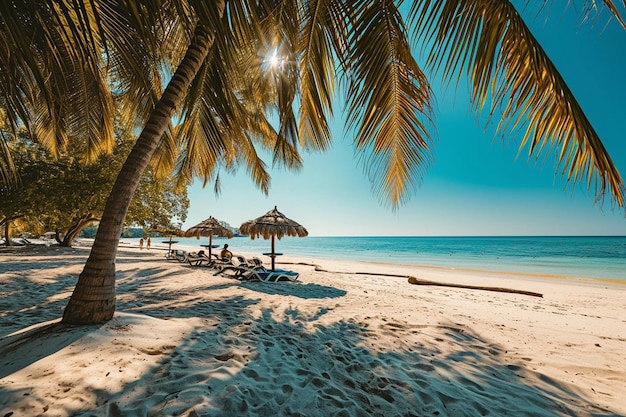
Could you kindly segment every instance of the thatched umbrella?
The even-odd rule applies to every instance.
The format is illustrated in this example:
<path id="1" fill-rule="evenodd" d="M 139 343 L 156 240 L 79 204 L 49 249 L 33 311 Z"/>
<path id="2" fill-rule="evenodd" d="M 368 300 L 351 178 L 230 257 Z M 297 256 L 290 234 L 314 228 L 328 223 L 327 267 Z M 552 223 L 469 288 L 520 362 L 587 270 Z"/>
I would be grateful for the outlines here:
<path id="1" fill-rule="evenodd" d="M 198 239 L 202 236 L 209 236 L 209 243 L 208 247 L 209 253 L 209 258 L 211 257 L 212 243 L 212 236 L 222 236 L 232 238 L 234 234 L 229 229 L 225 227 L 216 219 L 210 216 L 209 218 L 194 226 L 188 229 L 185 233 L 185 237 L 197 237 Z"/>
<path id="2" fill-rule="evenodd" d="M 185 232 L 179 228 L 173 227 L 156 227 L 152 227 L 149 231 L 153 232 L 157 232 L 165 236 L 169 236 L 169 241 L 165 241 L 162 243 L 168 243 L 168 254 L 171 253 L 171 245 L 178 242 L 172 240 L 173 235 L 179 237 L 184 236 Z"/>
<path id="3" fill-rule="evenodd" d="M 275 264 L 275 258 L 277 255 L 275 251 L 275 236 L 279 239 L 286 235 L 296 237 L 304 237 L 308 235 L 307 230 L 302 226 L 296 222 L 286 217 L 278 211 L 276 205 L 275 208 L 259 218 L 243 223 L 240 227 L 240 233 L 250 235 L 251 239 L 261 236 L 265 239 L 271 238 L 271 252 L 265 255 L 271 256 L 271 269 L 274 270 Z"/>

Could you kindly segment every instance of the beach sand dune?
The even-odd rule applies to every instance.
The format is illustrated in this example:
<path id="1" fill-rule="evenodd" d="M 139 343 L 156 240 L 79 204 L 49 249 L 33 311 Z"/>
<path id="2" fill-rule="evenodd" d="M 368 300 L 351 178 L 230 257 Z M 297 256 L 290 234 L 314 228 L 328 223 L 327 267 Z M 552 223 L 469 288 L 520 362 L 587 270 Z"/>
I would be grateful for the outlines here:
<path id="1" fill-rule="evenodd" d="M 120 248 L 118 259 L 117 312 L 113 320 L 100 325 L 69 327 L 58 322 L 88 254 L 88 249 L 47 248 L 0 256 L 0 416 L 539 416 L 626 416 L 626 312 L 623 287 L 568 280 L 551 280 L 486 272 L 284 257 L 288 267 L 300 273 L 299 283 L 244 282 L 213 275 L 214 271 L 164 260 L 162 252 Z M 407 284 L 407 278 L 351 274 L 360 271 L 412 276 L 439 281 L 516 288 L 544 293 L 544 297 Z M 323 272 L 301 263 L 323 264 Z"/>

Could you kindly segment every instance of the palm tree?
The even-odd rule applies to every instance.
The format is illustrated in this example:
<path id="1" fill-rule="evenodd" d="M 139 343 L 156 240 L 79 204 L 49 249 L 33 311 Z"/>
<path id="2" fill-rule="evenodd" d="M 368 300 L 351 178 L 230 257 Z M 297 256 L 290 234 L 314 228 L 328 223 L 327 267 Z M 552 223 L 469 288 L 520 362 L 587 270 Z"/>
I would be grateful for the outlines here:
<path id="1" fill-rule="evenodd" d="M 262 189 L 267 190 L 269 179 L 263 161 L 259 158 L 253 145 L 253 139 L 267 146 L 273 143 L 283 151 L 275 159 L 290 166 L 298 166 L 299 156 L 292 143 L 284 143 L 284 135 L 275 132 L 265 117 L 265 103 L 271 95 L 265 94 L 260 101 L 255 101 L 263 91 L 250 85 L 252 71 L 245 65 L 248 61 L 241 54 L 243 48 L 249 48 L 248 43 L 238 45 L 225 43 L 229 30 L 222 19 L 225 3 L 216 1 L 208 4 L 200 0 L 194 9 L 198 19 L 187 50 L 167 86 L 149 114 L 143 130 L 120 172 L 105 207 L 90 255 L 64 314 L 63 322 L 73 324 L 95 323 L 110 320 L 115 310 L 115 256 L 125 216 L 142 174 L 158 148 L 167 149 L 175 146 L 169 133 L 170 121 L 179 108 L 186 117 L 176 133 L 194 163 L 186 164 L 187 158 L 182 158 L 179 174 L 182 178 L 198 169 L 208 177 L 221 161 L 227 166 L 243 159 L 253 179 Z M 171 31 L 180 24 L 183 34 L 187 26 L 174 18 L 172 13 L 165 13 L 157 20 Z M 167 158 L 176 152 L 162 153 L 156 155 L 160 166 L 170 167 L 173 163 Z M 132 87 L 124 89 L 136 100 L 125 100 L 135 104 L 139 98 Z M 239 12 L 236 7 L 228 9 L 230 17 Z M 136 114 L 141 108 L 130 109 L 128 114 Z M 237 24 L 240 28 L 249 26 L 247 22 Z M 154 12 L 162 13 L 163 7 L 157 7 Z M 119 76 L 120 82 L 124 81 L 129 77 Z M 153 47 L 159 53 L 162 45 Z M 245 98 L 254 106 L 246 106 Z M 229 63 L 231 68 L 225 68 L 223 63 Z M 256 39 L 249 32 L 248 39 Z M 187 93 L 193 84 L 192 92 Z"/>
<path id="2" fill-rule="evenodd" d="M 480 112 L 487 106 L 503 109 L 498 131 L 509 133 L 523 126 L 522 146 L 528 145 L 530 155 L 554 150 L 560 158 L 558 167 L 572 183 L 595 184 L 599 196 L 609 192 L 615 204 L 624 207 L 623 181 L 577 101 L 510 1 L 476 0 L 417 1 L 401 12 L 399 0 L 285 0 L 208 2 L 199 0 L 142 1 L 102 0 L 94 11 L 90 2 L 72 2 L 67 9 L 79 40 L 63 48 L 74 63 L 93 62 L 96 69 L 108 68 L 98 57 L 107 57 L 119 90 L 125 91 L 129 115 L 147 122 L 112 191 L 88 261 L 63 316 L 64 323 L 99 323 L 110 319 L 115 311 L 115 254 L 125 214 L 142 172 L 153 158 L 163 167 L 175 167 L 183 178 L 200 175 L 206 180 L 218 179 L 217 168 L 232 169 L 243 161 L 257 184 L 266 191 L 269 179 L 254 145 L 273 148 L 275 162 L 298 168 L 300 161 L 298 149 L 325 150 L 331 141 L 327 118 L 333 113 L 332 100 L 341 86 L 347 90 L 347 125 L 357 131 L 355 145 L 369 168 L 368 175 L 380 200 L 394 207 L 406 200 L 431 160 L 434 97 L 424 70 L 414 59 L 410 45 L 420 43 L 430 48 L 428 71 L 441 71 L 447 81 L 456 81 L 466 74 L 470 83 L 475 111 Z M 32 98 L 10 89 L 13 71 L 7 71 L 6 82 L 0 80 L 2 106 L 17 115 L 14 119 L 28 119 Z M 7 62 L 30 70 L 18 73 L 29 75 L 27 87 L 46 81 L 30 68 L 42 58 L 26 56 L 22 62 Z M 161 95 L 158 63 L 174 61 L 177 70 Z M 280 124 L 275 132 L 265 115 L 272 104 Z M 55 104 L 60 96 L 51 91 L 34 104 Z M 71 79 L 72 70 L 60 65 L 54 79 Z M 184 157 L 177 162 L 168 157 L 175 146 L 183 147 Z M 624 26 L 613 1 L 603 1 Z M 169 126 L 173 115 L 180 115 L 180 125 L 175 131 Z M 64 33 L 48 42 L 59 42 L 74 38 Z M 58 25 L 60 19 L 27 20 Z M 0 5 L 0 16 L 15 4 Z M 262 59 L 270 51 L 275 51 L 276 60 Z M 9 45 L 15 41 L 1 34 Z"/>

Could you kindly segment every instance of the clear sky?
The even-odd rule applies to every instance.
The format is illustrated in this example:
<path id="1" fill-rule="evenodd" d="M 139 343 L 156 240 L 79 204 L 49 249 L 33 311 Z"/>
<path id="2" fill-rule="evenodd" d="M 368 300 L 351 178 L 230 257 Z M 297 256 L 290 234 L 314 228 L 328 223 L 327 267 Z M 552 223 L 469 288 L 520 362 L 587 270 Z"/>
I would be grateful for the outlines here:
<path id="1" fill-rule="evenodd" d="M 496 140 L 491 125 L 485 130 L 486 118 L 477 119 L 471 111 L 464 89 L 445 91 L 433 82 L 438 101 L 436 115 L 437 141 L 433 161 L 420 186 L 396 212 L 380 204 L 372 192 L 363 170 L 355 156 L 350 137 L 345 135 L 340 111 L 332 128 L 333 148 L 324 154 L 304 154 L 304 168 L 296 173 L 273 169 L 271 191 L 266 197 L 243 172 L 233 175 L 221 172 L 222 192 L 217 197 L 210 186 L 203 189 L 199 182 L 189 187 L 190 207 L 183 230 L 211 216 L 237 227 L 248 220 L 258 217 L 277 206 L 279 211 L 306 227 L 310 236 L 442 236 L 531 235 L 626 235 L 626 220 L 623 209 L 614 208 L 609 202 L 595 204 L 595 193 L 581 185 L 568 185 L 557 175 L 553 157 L 529 161 L 524 152 L 517 158 L 518 146 L 513 140 Z M 550 16 L 528 21 L 533 32 L 561 73 L 599 134 L 622 176 L 626 178 L 626 31 L 613 21 L 607 26 L 604 20 L 594 25 L 579 25 L 572 10 L 564 13 L 554 5 Z"/>

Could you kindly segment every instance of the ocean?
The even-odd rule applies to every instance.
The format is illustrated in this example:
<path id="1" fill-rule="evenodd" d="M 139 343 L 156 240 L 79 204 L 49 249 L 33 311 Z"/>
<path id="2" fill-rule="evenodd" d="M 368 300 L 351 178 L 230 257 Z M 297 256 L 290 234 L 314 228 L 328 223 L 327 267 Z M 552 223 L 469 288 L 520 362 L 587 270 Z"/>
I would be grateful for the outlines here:
<path id="1" fill-rule="evenodd" d="M 397 263 L 406 264 L 533 274 L 545 276 L 557 276 L 609 280 L 626 282 L 626 236 L 557 237 L 383 237 L 307 237 L 303 238 L 287 237 L 275 241 L 276 252 L 307 257 Z M 270 251 L 271 245 L 270 240 L 236 237 L 230 239 L 214 237 L 212 243 L 221 247 L 226 242 L 234 253 L 262 253 Z M 177 242 L 172 248 L 198 250 L 208 243 L 208 238 L 174 238 Z M 154 237 L 152 246 L 162 248 L 167 239 Z M 127 244 L 138 245 L 138 239 L 121 239 Z"/>

